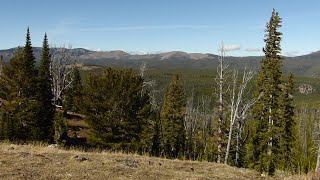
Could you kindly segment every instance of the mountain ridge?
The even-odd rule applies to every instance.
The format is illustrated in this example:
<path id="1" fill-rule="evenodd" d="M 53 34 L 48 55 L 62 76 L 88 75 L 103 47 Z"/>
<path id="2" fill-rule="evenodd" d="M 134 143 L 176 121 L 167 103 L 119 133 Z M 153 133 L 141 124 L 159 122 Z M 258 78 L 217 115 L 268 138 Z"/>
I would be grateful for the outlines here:
<path id="1" fill-rule="evenodd" d="M 197 70 L 203 70 L 214 69 L 218 64 L 218 55 L 207 53 L 189 53 L 181 51 L 174 51 L 151 54 L 131 54 L 122 50 L 104 51 L 95 51 L 82 48 L 67 49 L 67 51 L 79 58 L 80 62 L 86 65 L 107 66 L 130 68 L 139 68 L 143 62 L 147 64 L 148 69 L 174 69 Z M 316 77 L 320 76 L 320 50 L 312 53 L 304 55 L 292 57 L 284 57 L 283 66 L 283 71 L 286 73 L 291 72 L 295 74 L 303 76 Z M 230 64 L 231 68 L 243 69 L 246 66 L 252 69 L 256 69 L 260 67 L 260 62 L 263 56 L 244 56 L 240 57 L 232 56 L 226 56 L 226 61 Z M 11 48 L 9 49 L 0 50 L 0 55 L 3 55 L 4 62 L 8 62 L 18 48 Z M 33 47 L 34 53 L 37 60 L 40 60 L 41 51 L 41 47 Z M 53 53 L 57 48 L 51 48 Z"/>

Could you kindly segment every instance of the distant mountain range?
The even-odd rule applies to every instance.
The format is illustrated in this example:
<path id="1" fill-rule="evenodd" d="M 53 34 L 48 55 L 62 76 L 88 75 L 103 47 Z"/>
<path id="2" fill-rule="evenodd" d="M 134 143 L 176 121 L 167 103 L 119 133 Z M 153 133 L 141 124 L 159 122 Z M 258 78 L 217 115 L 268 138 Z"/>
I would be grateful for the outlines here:
<path id="1" fill-rule="evenodd" d="M 218 56 L 213 54 L 206 53 L 188 53 L 179 51 L 165 52 L 167 53 L 152 54 L 134 55 L 121 51 L 93 51 L 81 48 L 77 48 L 75 49 L 69 49 L 68 52 L 78 57 L 80 62 L 86 65 L 123 67 L 128 68 L 137 68 L 141 66 L 141 64 L 146 63 L 148 69 L 173 69 L 196 70 L 212 70 L 218 65 Z M 293 57 L 284 57 L 284 62 L 283 71 L 286 73 L 291 72 L 297 75 L 313 77 L 320 77 L 320 51 L 318 51 L 313 53 L 301 56 Z M 227 56 L 226 61 L 230 64 L 230 68 L 242 69 L 245 67 L 258 69 L 259 68 L 262 57 L 258 56 L 237 57 Z M 4 57 L 4 62 L 8 62 L 18 48 L 10 48 L 12 49 L 0 50 L 0 55 Z M 39 61 L 41 53 L 41 48 L 35 47 L 34 51 L 35 56 Z M 56 49 L 52 49 L 53 52 Z"/>

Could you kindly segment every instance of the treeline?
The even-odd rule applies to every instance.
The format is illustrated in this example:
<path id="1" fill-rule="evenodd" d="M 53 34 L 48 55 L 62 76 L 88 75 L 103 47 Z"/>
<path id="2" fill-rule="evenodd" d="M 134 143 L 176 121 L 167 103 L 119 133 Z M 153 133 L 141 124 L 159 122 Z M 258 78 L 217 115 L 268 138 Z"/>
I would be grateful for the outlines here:
<path id="1" fill-rule="evenodd" d="M 223 44 L 220 49 L 219 64 L 217 68 L 218 75 L 215 80 L 215 97 L 207 96 L 196 98 L 194 94 L 187 96 L 184 87 L 183 81 L 179 75 L 174 74 L 162 100 L 157 99 L 155 82 L 146 80 L 143 65 L 139 73 L 133 70 L 108 68 L 101 74 L 90 74 L 82 81 L 76 60 L 62 48 L 57 52 L 52 53 L 49 48 L 47 36 L 44 37 L 40 67 L 35 67 L 35 59 L 32 50 L 29 28 L 27 32 L 26 44 L 23 48 L 19 48 L 15 55 L 1 71 L 0 80 L 0 139 L 14 141 L 45 141 L 51 143 L 61 143 L 66 132 L 65 114 L 69 111 L 84 115 L 90 130 L 86 141 L 93 147 L 130 152 L 147 153 L 153 156 L 196 160 L 223 163 L 236 166 L 253 168 L 262 173 L 274 174 L 276 170 L 282 170 L 294 173 L 307 173 L 315 168 L 317 159 L 317 144 L 315 140 L 320 127 L 316 126 L 317 111 L 312 111 L 311 116 L 308 109 L 294 111 L 293 101 L 294 79 L 293 74 L 286 77 L 281 72 L 282 61 L 280 41 L 282 33 L 278 30 L 281 26 L 281 19 L 276 11 L 273 11 L 270 20 L 267 24 L 266 29 L 264 52 L 265 56 L 261 62 L 261 68 L 256 79 L 256 87 L 252 92 L 248 85 L 253 79 L 255 72 L 246 69 L 242 72 L 235 71 L 229 72 L 225 59 L 225 50 Z"/>
<path id="2" fill-rule="evenodd" d="M 54 105 L 52 101 L 53 97 L 52 92 L 52 81 L 50 71 L 50 56 L 47 38 L 45 34 L 43 45 L 40 67 L 36 68 L 35 65 L 35 59 L 32 48 L 29 29 L 28 27 L 26 39 L 26 43 L 24 48 L 19 48 L 8 65 L 4 66 L 1 71 L 0 86 L 0 96 L 2 102 L 0 112 L 1 119 L 0 124 L 0 135 L 1 139 L 6 139 L 14 141 L 44 141 L 53 142 L 53 121 L 55 109 Z"/>

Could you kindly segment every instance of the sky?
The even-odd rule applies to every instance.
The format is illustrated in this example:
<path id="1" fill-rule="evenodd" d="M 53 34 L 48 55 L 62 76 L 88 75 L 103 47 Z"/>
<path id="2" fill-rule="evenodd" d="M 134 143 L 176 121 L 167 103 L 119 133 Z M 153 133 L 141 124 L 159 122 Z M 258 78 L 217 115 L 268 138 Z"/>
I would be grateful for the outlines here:
<path id="1" fill-rule="evenodd" d="M 0 0 L 0 50 L 24 45 L 27 26 L 30 27 L 31 37 L 33 46 L 41 46 L 44 34 L 46 31 L 51 46 L 71 46 L 75 48 L 83 48 L 102 51 L 121 50 L 131 53 L 154 53 L 172 51 L 183 51 L 191 53 L 212 53 L 217 54 L 217 50 L 222 42 L 228 50 L 227 55 L 236 56 L 246 56 L 263 55 L 262 50 L 264 43 L 265 26 L 269 19 L 273 8 L 278 12 L 283 21 L 280 31 L 283 32 L 282 49 L 282 54 L 289 56 L 294 56 L 306 54 L 320 50 L 320 23 L 316 20 L 320 20 L 320 1 L 302 0 L 76 0 Z"/>

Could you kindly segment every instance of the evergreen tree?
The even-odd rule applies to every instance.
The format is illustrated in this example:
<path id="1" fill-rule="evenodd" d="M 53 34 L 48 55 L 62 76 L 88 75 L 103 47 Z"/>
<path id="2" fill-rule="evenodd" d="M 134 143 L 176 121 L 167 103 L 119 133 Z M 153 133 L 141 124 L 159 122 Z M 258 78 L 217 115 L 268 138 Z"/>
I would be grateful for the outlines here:
<path id="1" fill-rule="evenodd" d="M 22 49 L 19 48 L 18 51 L 10 61 L 8 65 L 4 67 L 1 77 L 0 95 L 2 99 L 6 101 L 1 108 L 2 113 L 3 117 L 1 122 L 8 125 L 1 126 L 8 128 L 9 139 L 22 140 L 37 140 L 38 136 L 37 132 L 38 132 L 37 120 L 38 116 L 37 111 L 40 107 L 36 97 L 37 91 L 37 72 L 35 66 L 35 59 L 32 48 L 30 34 L 28 27 L 26 39 L 26 46 Z"/>
<path id="2" fill-rule="evenodd" d="M 18 50 L 10 61 L 8 65 L 3 68 L 3 72 L 1 76 L 0 95 L 2 100 L 1 113 L 1 124 L 2 128 L 4 128 L 2 132 L 5 133 L 1 136 L 6 139 L 13 140 L 27 140 L 31 122 L 34 118 L 32 115 L 32 109 L 28 100 L 29 99 L 26 95 L 25 91 L 28 80 L 23 78 L 26 74 L 24 65 L 24 53 L 23 49 L 18 48 Z"/>
<path id="3" fill-rule="evenodd" d="M 54 132 L 53 139 L 54 137 L 54 142 L 58 144 L 65 145 L 64 139 L 63 139 L 66 134 L 67 130 L 67 126 L 65 120 L 65 118 L 62 112 L 60 111 L 56 111 L 56 113 L 54 115 L 54 119 L 53 124 Z"/>
<path id="4" fill-rule="evenodd" d="M 161 119 L 163 134 L 163 144 L 167 157 L 175 158 L 183 155 L 185 148 L 185 140 L 186 134 L 185 136 L 184 120 L 186 104 L 185 99 L 185 95 L 180 77 L 177 75 L 175 75 L 172 80 L 169 86 L 165 95 L 164 103 L 161 112 Z"/>
<path id="5" fill-rule="evenodd" d="M 40 107 L 38 110 L 38 120 L 37 124 L 39 131 L 40 132 L 37 132 L 39 139 L 44 140 L 50 140 L 52 141 L 53 132 L 52 131 L 55 108 L 52 101 L 53 101 L 52 84 L 52 79 L 50 71 L 50 63 L 51 65 L 50 57 L 51 59 L 50 51 L 48 43 L 47 35 L 45 34 L 43 42 L 42 52 L 40 65 L 39 69 L 38 94 L 37 94 Z"/>
<path id="6" fill-rule="evenodd" d="M 160 122 L 160 118 L 157 118 L 154 125 L 153 130 L 154 130 L 152 138 L 151 155 L 156 156 L 157 156 L 157 157 L 161 155 L 161 135 Z"/>
<path id="7" fill-rule="evenodd" d="M 161 149 L 160 142 L 160 136 L 159 117 L 159 113 L 155 110 L 151 108 L 150 111 L 150 115 L 146 120 L 143 126 L 143 130 L 141 134 L 141 138 L 140 145 L 139 153 L 148 153 L 152 156 L 159 156 L 160 154 Z M 150 102 L 150 107 L 152 106 Z"/>
<path id="8" fill-rule="evenodd" d="M 255 126 L 255 131 L 252 138 L 250 147 L 249 160 L 249 166 L 254 168 L 261 172 L 266 172 L 270 175 L 274 174 L 278 160 L 280 140 L 279 134 L 281 130 L 281 113 L 282 109 L 281 104 L 281 95 L 282 91 L 281 87 L 282 83 L 281 78 L 282 74 L 281 69 L 282 64 L 282 59 L 280 55 L 281 50 L 280 43 L 282 33 L 277 30 L 281 27 L 281 19 L 276 11 L 274 9 L 271 17 L 266 27 L 266 39 L 264 40 L 266 44 L 263 50 L 266 56 L 262 59 L 261 66 L 257 81 L 257 88 L 255 94 L 256 98 L 260 97 L 254 105 L 253 108 L 253 115 Z"/>
<path id="9" fill-rule="evenodd" d="M 285 86 L 284 87 L 282 95 L 282 104 L 283 108 L 281 133 L 280 146 L 281 150 L 279 151 L 281 152 L 279 157 L 280 161 L 279 168 L 283 169 L 284 170 L 288 170 L 295 171 L 297 167 L 296 166 L 296 146 L 297 148 L 296 140 L 296 136 L 297 134 L 296 129 L 296 125 L 294 117 L 294 108 L 292 105 L 293 98 L 294 82 L 293 83 L 294 78 L 293 74 L 290 74 L 287 81 Z"/>
<path id="10" fill-rule="evenodd" d="M 23 86 L 21 90 L 22 90 L 22 96 L 24 96 L 28 98 L 34 98 L 36 93 L 36 89 L 37 87 L 36 85 L 37 81 L 36 77 L 37 75 L 37 71 L 35 67 L 35 59 L 32 47 L 30 34 L 29 28 L 27 29 L 26 42 L 23 52 L 24 50 L 24 56 L 21 60 L 20 65 L 20 70 L 23 76 L 19 78 L 23 78 L 24 83 L 21 85 Z"/>
<path id="11" fill-rule="evenodd" d="M 0 139 L 6 139 L 11 141 L 20 139 L 23 133 L 24 127 L 23 129 L 22 124 L 16 116 L 16 112 L 17 108 L 16 108 L 21 101 L 22 100 L 18 98 L 18 93 L 17 89 L 19 86 L 16 81 L 12 80 L 12 76 L 8 76 L 13 72 L 12 70 L 9 66 L 5 66 L 3 70 L 4 73 L 1 74 L 0 79 L 0 98 L 1 100 L 0 105 L 1 103 L 0 112 Z M 21 57 L 23 57 L 23 54 L 21 49 L 20 48 L 16 54 L 15 52 L 14 58 Z"/>
<path id="12" fill-rule="evenodd" d="M 26 42 L 25 46 L 23 50 L 24 56 L 21 60 L 21 62 L 17 62 L 19 67 L 15 67 L 18 69 L 18 78 L 21 78 L 22 85 L 19 93 L 21 97 L 25 99 L 26 102 L 20 104 L 19 110 L 19 116 L 23 119 L 20 121 L 25 122 L 27 130 L 26 130 L 28 134 L 27 137 L 28 140 L 41 140 L 41 128 L 39 125 L 39 118 L 41 118 L 38 113 L 38 110 L 42 107 L 38 100 L 38 77 L 37 79 L 38 72 L 35 66 L 35 58 L 31 42 L 30 32 L 28 27 L 26 38 Z"/>
<path id="13" fill-rule="evenodd" d="M 119 70 L 107 68 L 102 75 L 90 75 L 87 80 L 84 90 L 84 109 L 87 116 L 86 120 L 90 127 L 90 131 L 89 142 L 93 145 L 114 149 L 128 151 L 137 150 L 139 147 L 142 140 L 142 133 L 147 126 L 149 117 L 151 113 L 151 106 L 149 102 L 149 97 L 147 93 L 143 93 L 143 79 L 131 70 Z"/>

